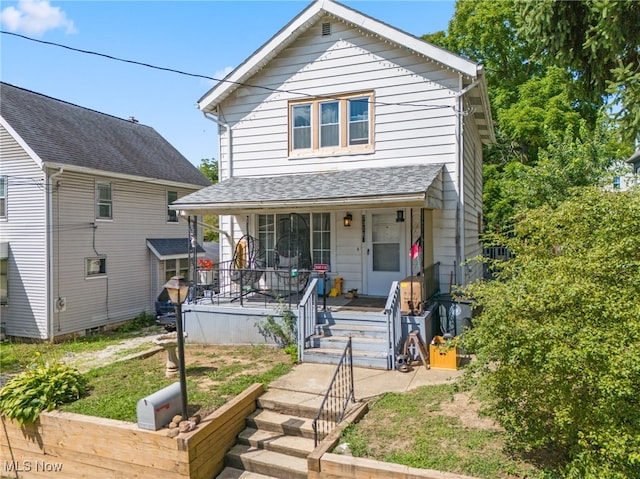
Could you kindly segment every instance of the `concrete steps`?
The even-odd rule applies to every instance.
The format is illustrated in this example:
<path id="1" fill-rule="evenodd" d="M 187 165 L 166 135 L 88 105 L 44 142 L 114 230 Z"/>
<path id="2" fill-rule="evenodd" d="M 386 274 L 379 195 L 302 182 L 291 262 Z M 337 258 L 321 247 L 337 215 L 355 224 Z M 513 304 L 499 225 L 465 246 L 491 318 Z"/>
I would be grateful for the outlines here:
<path id="1" fill-rule="evenodd" d="M 256 400 L 258 408 L 246 418 L 246 428 L 238 435 L 236 444 L 225 456 L 225 468 L 216 478 L 221 479 L 306 479 L 308 474 L 307 465 L 307 457 L 314 449 L 314 435 L 312 422 L 321 404 L 323 396 L 315 394 L 283 389 L 271 388 Z"/>
<path id="2" fill-rule="evenodd" d="M 309 363 L 338 364 L 350 337 L 352 341 L 353 357 L 353 365 L 359 367 L 387 370 L 389 366 L 389 352 L 387 324 L 387 315 L 375 313 L 361 313 L 353 312 L 345 313 L 321 312 L 318 316 L 318 330 L 320 334 L 314 335 L 310 340 L 310 345 L 304 352 L 304 361 Z"/>

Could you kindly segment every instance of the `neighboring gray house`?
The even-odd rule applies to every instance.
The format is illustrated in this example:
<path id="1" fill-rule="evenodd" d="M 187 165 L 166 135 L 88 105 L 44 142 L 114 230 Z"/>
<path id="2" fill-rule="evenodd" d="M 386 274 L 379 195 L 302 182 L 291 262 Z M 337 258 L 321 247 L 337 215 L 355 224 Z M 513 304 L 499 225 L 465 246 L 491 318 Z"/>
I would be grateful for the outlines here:
<path id="1" fill-rule="evenodd" d="M 640 149 L 639 149 L 635 151 L 635 152 L 627 161 L 631 166 L 632 164 L 632 170 L 634 174 L 639 175 L 640 175 Z"/>
<path id="2" fill-rule="evenodd" d="M 207 178 L 151 127 L 84 108 L 4 83 L 0 83 L 0 319 L 6 335 L 49 340 L 72 333 L 83 333 L 133 318 L 142 312 L 152 312 L 155 299 L 167 278 L 174 274 L 188 272 L 188 229 L 168 207 L 171 202 L 210 184 Z"/>

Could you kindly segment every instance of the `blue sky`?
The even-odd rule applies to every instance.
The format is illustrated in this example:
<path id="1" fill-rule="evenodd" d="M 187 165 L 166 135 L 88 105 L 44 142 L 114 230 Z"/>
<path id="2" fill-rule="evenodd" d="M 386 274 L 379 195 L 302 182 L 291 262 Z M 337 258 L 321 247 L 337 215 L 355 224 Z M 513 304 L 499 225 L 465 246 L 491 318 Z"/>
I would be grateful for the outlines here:
<path id="1" fill-rule="evenodd" d="M 1 30 L 44 41 L 213 78 L 220 78 L 241 63 L 306 7 L 311 2 L 304 0 L 274 1 L 221 1 L 217 0 L 171 1 L 108 1 L 2 0 L 0 4 Z M 197 108 L 197 101 L 216 83 L 211 80 L 181 75 L 77 52 L 51 45 L 42 44 L 3 33 L 0 37 L 0 79 L 5 82 L 81 106 L 122 118 L 134 117 L 142 123 L 154 128 L 197 167 L 203 158 L 218 158 L 216 125 L 205 118 Z M 340 3 L 417 36 L 446 29 L 454 11 L 454 1 L 386 1 L 344 0 Z"/>

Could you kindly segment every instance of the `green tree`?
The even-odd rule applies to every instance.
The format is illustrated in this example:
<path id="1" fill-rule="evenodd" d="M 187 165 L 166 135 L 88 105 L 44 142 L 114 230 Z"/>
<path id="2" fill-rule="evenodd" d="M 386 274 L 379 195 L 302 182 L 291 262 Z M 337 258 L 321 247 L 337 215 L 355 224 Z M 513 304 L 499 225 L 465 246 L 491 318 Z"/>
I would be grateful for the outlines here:
<path id="1" fill-rule="evenodd" d="M 580 188 L 575 195 L 553 207 L 546 205 L 527 212 L 508 234 L 494 238 L 511 249 L 515 258 L 501 264 L 496 280 L 469 285 L 464 294 L 475 299 L 481 313 L 474 320 L 474 327 L 465 334 L 465 345 L 477 358 L 469 370 L 487 397 L 487 411 L 508 431 L 512 448 L 548 458 L 548 465 L 567 478 L 599 479 L 640 477 L 640 318 L 640 191 L 612 192 L 594 188 Z"/>
<path id="2" fill-rule="evenodd" d="M 612 0 L 587 0 L 576 2 L 553 0 L 519 1 L 518 5 L 522 20 L 519 32 L 536 48 L 536 58 L 546 63 L 568 68 L 577 79 L 581 89 L 582 95 L 600 103 L 608 96 L 616 108 L 612 110 L 618 117 L 628 140 L 638 139 L 640 132 L 640 29 L 640 2 Z"/>
<path id="3" fill-rule="evenodd" d="M 218 162 L 214 159 L 208 159 L 201 159 L 201 163 L 198 169 L 213 183 L 217 183 L 219 178 Z M 204 230 L 204 241 L 212 241 L 216 242 L 219 241 L 219 231 L 208 228 Z M 219 217 L 216 215 L 204 215 L 203 218 L 204 223 L 219 228 Z"/>

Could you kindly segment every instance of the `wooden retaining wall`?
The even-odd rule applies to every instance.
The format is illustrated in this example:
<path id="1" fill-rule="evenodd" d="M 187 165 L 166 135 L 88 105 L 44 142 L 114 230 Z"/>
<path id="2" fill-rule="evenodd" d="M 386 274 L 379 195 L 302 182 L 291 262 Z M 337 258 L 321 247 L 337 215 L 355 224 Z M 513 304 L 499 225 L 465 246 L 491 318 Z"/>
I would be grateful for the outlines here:
<path id="1" fill-rule="evenodd" d="M 112 479 L 116 478 L 155 479 L 210 479 L 219 473 L 224 466 L 224 455 L 235 443 L 237 435 L 244 429 L 246 417 L 256 409 L 256 400 L 264 391 L 262 384 L 255 384 L 204 419 L 195 430 L 172 438 L 167 436 L 167 430 L 151 431 L 140 429 L 137 424 L 58 411 L 43 412 L 35 423 L 19 426 L 17 422 L 2 417 L 0 436 L 0 476 L 19 479 L 63 477 L 67 479 Z"/>

